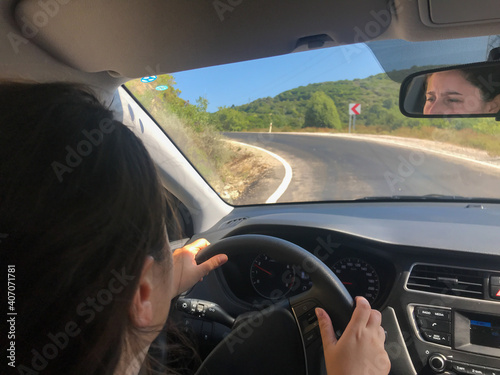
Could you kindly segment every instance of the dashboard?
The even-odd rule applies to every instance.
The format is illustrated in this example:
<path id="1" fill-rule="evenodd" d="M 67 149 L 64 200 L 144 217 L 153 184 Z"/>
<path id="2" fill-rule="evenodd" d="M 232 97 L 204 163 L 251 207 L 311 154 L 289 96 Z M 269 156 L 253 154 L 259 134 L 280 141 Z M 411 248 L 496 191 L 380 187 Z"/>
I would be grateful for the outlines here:
<path id="1" fill-rule="evenodd" d="M 400 204 L 290 205 L 279 207 L 240 207 L 209 231 L 199 235 L 213 242 L 222 238 L 245 234 L 262 234 L 284 239 L 302 247 L 325 263 L 339 278 L 351 295 L 364 295 L 382 314 L 382 324 L 387 333 L 386 348 L 391 360 L 393 374 L 500 374 L 500 207 L 493 205 L 484 206 L 480 209 L 472 209 L 466 204 L 424 204 L 398 203 Z M 296 265 L 276 262 L 255 248 L 255 254 L 232 257 L 226 265 L 212 274 L 190 292 L 189 296 L 213 301 L 223 307 L 230 315 L 235 316 L 301 293 L 312 286 L 306 272 Z"/>
<path id="2" fill-rule="evenodd" d="M 395 278 L 395 268 L 393 263 L 378 249 L 362 244 L 356 244 L 339 235 L 328 231 L 306 230 L 292 230 L 288 227 L 281 227 L 277 226 L 272 228 L 248 228 L 234 233 L 239 234 L 263 234 L 284 239 L 296 244 L 309 251 L 325 263 L 338 277 L 352 296 L 363 296 L 376 308 L 381 306 L 387 297 Z M 270 301 L 293 296 L 309 290 L 312 284 L 308 275 L 299 265 L 278 263 L 265 254 L 257 253 L 257 255 L 233 257 L 222 270 L 226 282 L 234 296 L 245 303 L 258 304 L 266 300 Z"/>

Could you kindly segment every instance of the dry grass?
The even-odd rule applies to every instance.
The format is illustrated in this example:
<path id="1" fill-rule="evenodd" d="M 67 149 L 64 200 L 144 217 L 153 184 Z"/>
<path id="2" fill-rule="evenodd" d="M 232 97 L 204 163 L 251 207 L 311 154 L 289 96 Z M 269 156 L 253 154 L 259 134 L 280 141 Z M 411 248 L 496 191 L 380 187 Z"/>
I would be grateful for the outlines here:
<path id="1" fill-rule="evenodd" d="M 500 156 L 500 134 L 487 134 L 471 129 L 443 129 L 426 126 L 413 128 L 403 127 L 390 131 L 381 131 L 375 126 L 361 126 L 357 126 L 356 133 L 363 134 L 381 134 L 420 139 L 432 140 L 485 151 L 492 157 Z"/>
<path id="2" fill-rule="evenodd" d="M 233 156 L 232 160 L 225 164 L 224 168 L 220 171 L 222 179 L 224 183 L 220 190 L 216 189 L 224 200 L 231 202 L 235 202 L 244 195 L 248 187 L 261 178 L 273 167 L 266 158 L 266 155 L 262 155 L 257 151 L 251 148 L 244 147 L 227 142 L 226 147 L 228 147 Z"/>
<path id="3" fill-rule="evenodd" d="M 272 166 L 267 158 L 253 148 L 247 148 L 230 143 L 216 128 L 212 123 L 206 122 L 186 121 L 169 110 L 166 102 L 151 86 L 141 84 L 137 81 L 131 81 L 127 85 L 147 108 L 151 114 L 191 163 L 222 198 L 231 203 L 243 195 L 246 189 L 257 180 L 265 175 Z"/>
<path id="4" fill-rule="evenodd" d="M 155 111 L 157 121 L 167 132 L 172 139 L 200 173 L 221 197 L 228 202 L 232 203 L 242 196 L 250 185 L 267 173 L 271 166 L 260 153 L 251 148 L 242 147 L 228 142 L 226 138 L 213 129 L 208 128 L 201 132 L 196 132 L 175 115 L 166 111 Z"/>

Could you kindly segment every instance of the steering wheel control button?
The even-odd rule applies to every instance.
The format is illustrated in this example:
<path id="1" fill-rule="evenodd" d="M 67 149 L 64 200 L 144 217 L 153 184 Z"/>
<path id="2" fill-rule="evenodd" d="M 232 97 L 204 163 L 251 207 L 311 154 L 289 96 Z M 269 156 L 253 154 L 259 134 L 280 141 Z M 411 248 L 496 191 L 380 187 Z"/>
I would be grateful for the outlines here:
<path id="1" fill-rule="evenodd" d="M 439 353 L 434 353 L 430 355 L 428 359 L 428 363 L 432 370 L 438 373 L 442 372 L 445 370 L 446 366 L 446 357 L 443 355 Z"/>
<path id="2" fill-rule="evenodd" d="M 319 328 L 315 328 L 303 336 L 304 339 L 304 343 L 307 348 L 309 346 L 320 337 L 320 335 Z"/>
<path id="3" fill-rule="evenodd" d="M 305 334 L 308 333 L 316 327 L 319 325 L 314 309 L 310 309 L 307 313 L 302 315 L 299 319 L 299 323 L 303 333 Z"/>
<path id="4" fill-rule="evenodd" d="M 313 300 L 307 300 L 305 301 L 300 303 L 292 307 L 297 317 L 298 318 L 312 310 L 314 311 L 314 309 L 317 305 L 317 302 Z"/>
<path id="5" fill-rule="evenodd" d="M 307 323 L 309 324 L 312 324 L 317 323 L 317 317 L 314 310 L 312 310 L 306 315 L 307 319 Z"/>

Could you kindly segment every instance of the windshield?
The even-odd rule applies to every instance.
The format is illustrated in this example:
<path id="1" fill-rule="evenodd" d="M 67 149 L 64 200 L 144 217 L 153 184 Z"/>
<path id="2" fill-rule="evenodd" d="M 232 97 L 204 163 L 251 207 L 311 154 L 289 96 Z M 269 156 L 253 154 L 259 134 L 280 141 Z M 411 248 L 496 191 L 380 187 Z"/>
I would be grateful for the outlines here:
<path id="1" fill-rule="evenodd" d="M 479 198 L 500 198 L 500 125 L 491 118 L 427 119 L 405 118 L 399 110 L 399 82 L 410 73 L 439 66 L 486 60 L 494 36 L 442 42 L 413 43 L 401 41 L 384 41 L 323 49 L 163 75 L 146 77 L 128 82 L 126 86 L 163 129 L 220 197 L 232 205 L 367 199 L 436 197 L 460 199 Z"/>

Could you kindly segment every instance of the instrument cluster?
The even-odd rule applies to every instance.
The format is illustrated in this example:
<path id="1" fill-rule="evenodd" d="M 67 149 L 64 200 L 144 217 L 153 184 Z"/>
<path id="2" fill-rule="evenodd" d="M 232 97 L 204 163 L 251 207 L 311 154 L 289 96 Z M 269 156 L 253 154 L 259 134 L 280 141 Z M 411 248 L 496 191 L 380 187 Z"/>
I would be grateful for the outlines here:
<path id="1" fill-rule="evenodd" d="M 257 305 L 263 301 L 276 301 L 283 298 L 288 298 L 307 291 L 312 287 L 312 282 L 308 274 L 299 265 L 282 263 L 274 260 L 266 254 L 256 252 L 254 255 L 245 255 L 229 261 L 223 271 L 228 287 L 238 299 Z M 390 290 L 395 273 L 394 268 L 387 259 L 382 259 L 371 253 L 349 248 L 338 249 L 335 255 L 324 260 L 325 264 L 333 271 L 352 296 L 363 296 L 375 307 L 380 306 Z"/>

